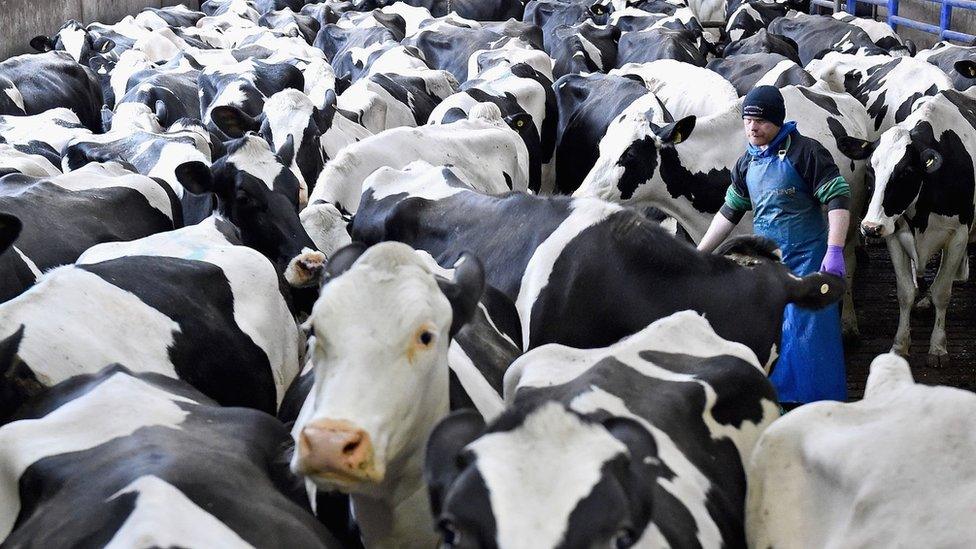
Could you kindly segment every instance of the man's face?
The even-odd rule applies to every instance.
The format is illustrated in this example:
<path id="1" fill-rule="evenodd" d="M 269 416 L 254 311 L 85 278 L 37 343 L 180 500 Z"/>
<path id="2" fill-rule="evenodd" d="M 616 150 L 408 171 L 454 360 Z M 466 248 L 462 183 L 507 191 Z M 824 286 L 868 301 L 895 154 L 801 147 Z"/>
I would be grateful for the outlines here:
<path id="1" fill-rule="evenodd" d="M 743 122 L 746 136 L 749 143 L 755 146 L 763 146 L 768 144 L 778 133 L 780 127 L 764 119 L 750 116 L 743 117 Z"/>

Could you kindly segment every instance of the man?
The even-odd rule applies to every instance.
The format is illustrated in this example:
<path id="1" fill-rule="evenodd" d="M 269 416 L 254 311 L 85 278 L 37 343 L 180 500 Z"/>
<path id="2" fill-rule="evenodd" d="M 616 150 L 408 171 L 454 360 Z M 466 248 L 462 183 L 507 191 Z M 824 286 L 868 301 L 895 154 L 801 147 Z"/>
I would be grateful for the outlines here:
<path id="1" fill-rule="evenodd" d="M 749 146 L 734 168 L 724 204 L 697 248 L 710 253 L 725 239 L 748 209 L 754 209 L 754 229 L 756 233 L 774 240 L 782 250 L 784 263 L 797 275 L 807 275 L 817 269 L 843 277 L 845 273 L 843 249 L 849 222 L 850 189 L 828 152 L 821 144 L 800 134 L 793 121 L 784 124 L 785 106 L 779 88 L 761 85 L 751 90 L 743 101 L 742 116 Z M 780 357 L 771 377 L 781 401 L 786 408 L 818 400 L 846 400 L 846 386 L 839 312 L 836 304 L 817 312 L 799 309 L 790 304 L 785 310 Z M 827 210 L 827 221 L 823 220 L 823 204 Z"/>

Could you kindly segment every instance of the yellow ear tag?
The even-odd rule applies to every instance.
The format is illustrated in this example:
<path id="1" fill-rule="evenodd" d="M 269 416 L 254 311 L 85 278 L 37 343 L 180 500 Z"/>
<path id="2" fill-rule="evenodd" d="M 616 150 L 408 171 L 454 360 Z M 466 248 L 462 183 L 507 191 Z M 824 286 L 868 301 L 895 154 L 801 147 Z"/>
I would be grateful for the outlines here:
<path id="1" fill-rule="evenodd" d="M 933 158 L 931 158 L 927 160 L 925 166 L 927 167 L 931 167 L 934 163 L 935 162 Z"/>
<path id="2" fill-rule="evenodd" d="M 862 149 L 866 149 L 868 147 L 869 143 L 868 142 L 864 142 L 861 145 L 861 147 Z"/>
<path id="3" fill-rule="evenodd" d="M 519 128 L 523 127 L 524 126 L 524 122 L 523 120 L 519 120 L 516 122 L 516 126 Z"/>
<path id="4" fill-rule="evenodd" d="M 829 288 L 828 284 L 824 283 L 820 288 L 820 290 L 821 294 L 825 295 L 828 293 L 829 289 Z"/>
<path id="5" fill-rule="evenodd" d="M 683 137 L 680 132 L 675 134 L 673 141 L 674 145 L 680 143 L 683 139 Z"/>

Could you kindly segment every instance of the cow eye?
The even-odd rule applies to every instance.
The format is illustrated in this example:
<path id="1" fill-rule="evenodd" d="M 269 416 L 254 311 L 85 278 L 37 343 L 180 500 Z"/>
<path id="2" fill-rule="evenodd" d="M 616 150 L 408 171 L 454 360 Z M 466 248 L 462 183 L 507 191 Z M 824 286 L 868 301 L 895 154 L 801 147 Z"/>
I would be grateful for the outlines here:
<path id="1" fill-rule="evenodd" d="M 612 546 L 611 544 L 612 549 L 623 549 L 631 547 L 637 541 L 635 533 L 632 528 L 627 527 L 619 530 L 613 539 Z"/>
<path id="2" fill-rule="evenodd" d="M 433 342 L 434 338 L 434 334 L 427 330 L 425 330 L 420 333 L 418 337 L 418 341 L 424 346 L 429 346 Z"/>
<path id="3" fill-rule="evenodd" d="M 461 534 L 450 519 L 442 519 L 438 524 L 438 529 L 440 530 L 442 541 L 442 547 L 447 548 L 452 548 L 457 546 L 461 541 Z"/>

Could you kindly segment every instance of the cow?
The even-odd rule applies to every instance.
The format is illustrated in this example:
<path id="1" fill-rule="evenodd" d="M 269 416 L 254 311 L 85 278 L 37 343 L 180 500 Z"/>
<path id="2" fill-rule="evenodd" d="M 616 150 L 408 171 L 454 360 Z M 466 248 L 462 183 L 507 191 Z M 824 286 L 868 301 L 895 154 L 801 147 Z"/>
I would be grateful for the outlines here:
<path id="1" fill-rule="evenodd" d="M 151 7 L 147 7 L 141 10 L 134 18 L 137 23 L 149 29 L 156 29 L 166 27 L 193 27 L 205 14 L 199 11 L 194 11 L 181 4 L 174 6 L 168 6 L 160 8 Z"/>
<path id="2" fill-rule="evenodd" d="M 441 123 L 459 118 L 467 118 L 472 107 L 481 102 L 491 102 L 497 106 L 510 127 L 522 137 L 529 154 L 529 188 L 535 192 L 551 192 L 554 186 L 554 177 L 552 161 L 555 147 L 555 135 L 558 116 L 556 101 L 551 78 L 526 63 L 517 63 L 510 65 L 499 65 L 481 72 L 478 77 L 465 82 L 458 93 L 447 98 L 435 107 L 431 115 L 431 123 Z"/>
<path id="3" fill-rule="evenodd" d="M 731 169 L 746 148 L 741 119 L 741 99 L 729 102 L 721 111 L 702 118 L 686 118 L 675 122 L 654 94 L 633 103 L 613 124 L 600 144 L 600 157 L 574 196 L 592 196 L 631 206 L 655 206 L 674 218 L 696 243 L 702 238 L 713 216 L 723 204 L 726 190 L 731 181 Z M 871 135 L 867 114 L 863 106 L 847 94 L 830 92 L 823 84 L 808 88 L 790 86 L 782 89 L 788 117 L 801 121 L 801 133 L 820 142 L 826 149 L 851 187 L 853 212 L 859 212 L 866 201 L 865 166 L 861 161 L 852 162 L 841 149 L 844 138 Z M 845 296 L 844 331 L 850 337 L 857 337 L 858 331 L 849 290 Z M 858 235 L 856 223 L 851 223 L 845 253 L 850 275 L 855 266 L 854 250 Z M 684 127 L 677 131 L 665 129 L 682 122 Z"/>
<path id="4" fill-rule="evenodd" d="M 786 15 L 793 7 L 789 1 L 750 0 L 743 2 L 728 2 L 726 12 L 724 31 L 727 40 L 732 43 L 751 36 L 766 29 L 773 20 Z"/>
<path id="5" fill-rule="evenodd" d="M 73 263 L 89 247 L 105 242 L 132 240 L 181 227 L 182 217 L 177 197 L 167 186 L 147 177 L 137 175 L 114 163 L 93 164 L 72 173 L 52 175 L 10 174 L 0 179 L 0 211 L 20 217 L 23 227 L 17 244 L 7 251 L 0 254 L 0 270 L 6 274 L 0 281 L 0 302 L 9 301 L 31 287 L 44 271 L 61 265 Z"/>
<path id="6" fill-rule="evenodd" d="M 862 401 L 849 403 L 821 402 L 801 407 L 783 417 L 762 434 L 747 468 L 749 487 L 746 512 L 746 529 L 749 547 L 795 547 L 868 545 L 966 547 L 976 542 L 976 528 L 969 519 L 976 506 L 976 494 L 967 480 L 976 474 L 970 457 L 976 449 L 976 398 L 971 392 L 943 386 L 929 386 L 914 382 L 908 363 L 896 355 L 882 354 L 872 361 Z"/>
<path id="7" fill-rule="evenodd" d="M 547 51 L 554 61 L 552 70 L 555 79 L 567 74 L 598 72 L 606 72 L 616 66 L 617 44 L 621 34 L 618 28 L 610 25 L 602 26 L 594 25 L 590 19 L 574 25 L 562 25 L 553 29 Z"/>
<path id="8" fill-rule="evenodd" d="M 559 122 L 556 133 L 555 158 L 555 189 L 557 193 L 570 194 L 579 187 L 585 176 L 597 161 L 599 154 L 597 146 L 614 118 L 636 99 L 646 94 L 647 90 L 641 79 L 595 73 L 588 75 L 566 75 L 555 81 L 554 86 L 559 115 Z"/>
<path id="9" fill-rule="evenodd" d="M 506 411 L 487 426 L 475 413 L 456 413 L 441 422 L 429 437 L 424 469 L 436 526 L 445 544 L 507 548 L 530 547 L 745 547 L 743 522 L 746 493 L 745 463 L 761 434 L 779 415 L 774 391 L 755 356 L 747 347 L 718 337 L 703 316 L 685 310 L 656 321 L 639 332 L 606 348 L 584 349 L 547 344 L 519 357 L 505 375 Z"/>
<path id="10" fill-rule="evenodd" d="M 611 75 L 628 76 L 636 76 L 643 82 L 646 88 L 662 101 L 671 115 L 680 118 L 690 115 L 703 117 L 723 111 L 729 103 L 739 98 L 736 89 L 726 80 L 719 75 L 704 68 L 670 59 L 663 59 L 646 63 L 631 63 L 610 72 Z"/>
<path id="11" fill-rule="evenodd" d="M 296 445 L 290 469 L 323 489 L 339 489 L 351 495 L 352 507 L 367 547 L 408 547 L 433 546 L 434 540 L 420 465 L 426 435 L 437 421 L 448 414 L 448 346 L 451 338 L 474 312 L 485 285 L 479 261 L 470 255 L 456 268 L 454 281 L 438 283 L 427 265 L 410 247 L 397 243 L 383 243 L 365 250 L 355 245 L 336 252 L 327 266 L 327 281 L 305 326 L 311 335 L 310 356 L 316 380 L 291 431 Z M 374 383 L 379 375 L 398 389 L 391 392 L 382 390 Z M 385 338 L 363 338 L 365 326 L 385 333 Z"/>
<path id="12" fill-rule="evenodd" d="M 47 145 L 60 156 L 67 145 L 75 139 L 93 137 L 92 131 L 84 125 L 75 113 L 67 108 L 57 107 L 35 115 L 19 116 L 0 116 L 0 137 L 4 142 L 12 145 L 33 146 L 40 144 Z"/>
<path id="13" fill-rule="evenodd" d="M 723 49 L 723 56 L 727 58 L 745 54 L 764 53 L 777 54 L 786 57 L 798 65 L 800 61 L 797 51 L 797 45 L 788 38 L 768 33 L 764 28 L 746 38 L 731 42 Z"/>
<path id="14" fill-rule="evenodd" d="M 521 20 L 523 13 L 523 3 L 518 0 L 409 0 L 404 3 L 425 8 L 435 17 L 445 16 L 450 12 L 455 12 L 458 16 L 479 21 L 504 21 L 510 19 Z"/>
<path id="15" fill-rule="evenodd" d="M 200 72 L 194 69 L 173 71 L 164 71 L 153 68 L 137 72 L 127 79 L 125 91 L 114 100 L 114 110 L 125 103 L 137 103 L 145 105 L 152 110 L 163 128 L 168 128 L 182 118 L 200 118 L 200 97 L 197 83 Z M 111 116 L 105 129 L 111 130 Z"/>
<path id="16" fill-rule="evenodd" d="M 288 440 L 288 431 L 270 415 L 243 408 L 225 408 L 185 383 L 152 373 L 136 373 L 116 363 L 89 374 L 73 377 L 37 394 L 17 412 L 16 421 L 0 427 L 0 463 L 4 487 L 0 493 L 0 537 L 6 545 L 73 545 L 136 546 L 233 547 L 286 545 L 305 548 L 337 548 L 341 546 L 312 515 L 291 482 L 280 452 Z M 22 367 L 0 350 L 2 378 L 7 380 Z"/>
<path id="17" fill-rule="evenodd" d="M 558 0 L 532 0 L 526 4 L 522 20 L 535 25 L 542 29 L 544 47 L 548 52 L 554 43 L 555 38 L 553 34 L 557 27 L 566 26 L 572 27 L 585 21 L 591 21 L 596 25 L 606 25 L 613 11 L 613 4 L 605 1 L 583 0 L 564 1 Z"/>
<path id="18" fill-rule="evenodd" d="M 798 54 L 802 65 L 806 66 L 811 61 L 827 51 L 846 53 L 862 48 L 868 51 L 884 54 L 888 52 L 875 45 L 868 33 L 859 27 L 833 18 L 791 11 L 787 15 L 777 18 L 770 22 L 767 28 L 769 33 L 784 36 L 794 41 L 798 47 Z"/>
<path id="19" fill-rule="evenodd" d="M 666 26 L 656 26 L 644 30 L 624 33 L 619 40 L 617 59 L 617 67 L 630 63 L 641 63 L 664 59 L 672 59 L 703 67 L 707 64 L 707 56 L 710 46 L 699 32 L 683 28 L 670 28 Z"/>
<path id="20" fill-rule="evenodd" d="M 358 208 L 365 178 L 384 166 L 398 169 L 418 160 L 434 165 L 450 164 L 463 175 L 466 183 L 481 191 L 499 193 L 511 190 L 527 190 L 529 182 L 528 165 L 528 152 L 520 135 L 511 130 L 501 117 L 499 109 L 492 103 L 483 103 L 473 107 L 467 120 L 443 125 L 431 125 L 415 128 L 395 128 L 347 146 L 325 166 L 310 197 L 310 202 L 322 201 L 331 203 L 344 211 L 355 213 Z"/>
<path id="21" fill-rule="evenodd" d="M 833 14 L 833 18 L 858 27 L 865 31 L 874 44 L 893 55 L 901 55 L 914 56 L 916 52 L 916 45 L 910 40 L 904 40 L 897 34 L 892 26 L 884 22 L 849 14 L 845 12 L 837 12 Z"/>
<path id="22" fill-rule="evenodd" d="M 308 43 L 313 42 L 320 27 L 319 23 L 311 16 L 292 11 L 291 8 L 286 7 L 280 10 L 271 11 L 263 14 L 259 20 L 258 24 L 289 36 L 295 36 L 303 38 Z"/>
<path id="23" fill-rule="evenodd" d="M 912 57 L 895 57 L 830 53 L 821 59 L 807 65 L 808 72 L 817 79 L 827 82 L 834 91 L 847 91 L 866 107 L 873 121 L 873 130 L 879 134 L 906 119 L 912 111 L 919 97 L 936 95 L 939 91 L 952 88 L 952 82 L 946 74 L 936 66 Z"/>
<path id="24" fill-rule="evenodd" d="M 223 220 L 215 220 L 127 242 L 102 243 L 86 250 L 75 264 L 49 270 L 25 293 L 0 305 L 0 346 L 22 363 L 24 375 L 47 388 L 76 375 L 97 372 L 107 364 L 124 361 L 134 372 L 151 372 L 183 380 L 224 406 L 246 406 L 274 414 L 287 386 L 299 371 L 299 333 L 273 266 L 260 253 L 240 245 L 233 226 Z"/>
<path id="25" fill-rule="evenodd" d="M 30 42 L 30 46 L 39 52 L 58 51 L 66 52 L 77 62 L 86 67 L 93 56 L 110 52 L 116 47 L 115 41 L 107 37 L 96 36 L 88 31 L 81 22 L 71 19 L 63 24 L 53 38 L 41 35 L 34 37 Z"/>
<path id="26" fill-rule="evenodd" d="M 337 23 L 324 26 L 319 30 L 313 44 L 317 48 L 323 51 L 335 71 L 337 77 L 349 81 L 355 81 L 363 74 L 369 63 L 385 50 L 395 46 L 403 39 L 402 19 L 395 23 L 382 12 L 376 11 L 371 13 L 368 22 L 377 22 L 381 24 L 371 25 L 362 23 L 358 26 L 346 28 Z"/>
<path id="27" fill-rule="evenodd" d="M 808 87 L 816 84 L 816 79 L 795 62 L 779 54 L 759 53 L 741 54 L 728 58 L 720 58 L 710 61 L 705 67 L 717 73 L 734 85 L 739 96 L 744 96 L 753 88 L 760 85 L 772 85 L 781 88 L 792 85 Z"/>
<path id="28" fill-rule="evenodd" d="M 30 176 L 54 176 L 61 173 L 49 154 L 54 153 L 54 160 L 59 156 L 52 149 L 48 149 L 48 154 L 38 154 L 28 148 L 23 149 L 6 143 L 0 143 L 0 177 L 13 173 L 18 173 Z"/>
<path id="29" fill-rule="evenodd" d="M 976 73 L 962 73 L 956 69 L 955 64 L 959 61 L 967 60 L 976 62 L 976 46 L 959 46 L 942 41 L 929 49 L 919 51 L 914 58 L 926 61 L 937 66 L 945 72 L 951 80 L 954 88 L 960 91 L 966 91 L 976 84 Z M 968 66 L 964 65 L 964 72 Z"/>
<path id="30" fill-rule="evenodd" d="M 909 353 L 910 335 L 910 315 L 916 294 L 915 280 L 931 257 L 941 250 L 943 259 L 930 290 L 935 319 L 927 359 L 929 365 L 935 367 L 947 364 L 949 359 L 945 330 L 945 318 L 953 281 L 968 279 L 967 243 L 974 239 L 974 211 L 976 207 L 976 169 L 972 154 L 976 147 L 976 101 L 953 88 L 919 100 L 914 111 L 875 141 L 847 138 L 843 140 L 845 154 L 857 159 L 870 158 L 875 178 L 874 190 L 861 225 L 862 232 L 868 236 L 885 238 L 895 271 L 900 314 L 898 327 L 891 350 L 906 357 Z"/>
<path id="31" fill-rule="evenodd" d="M 729 241 L 728 250 L 742 260 L 743 266 L 730 259 L 697 252 L 691 245 L 679 241 L 639 211 L 592 198 L 540 197 L 515 192 L 496 197 L 470 190 L 456 172 L 434 167 L 411 177 L 372 178 L 364 188 L 360 206 L 352 222 L 351 238 L 369 244 L 393 239 L 427 251 L 442 265 L 450 265 L 462 250 L 470 251 L 484 261 L 487 282 L 514 301 L 521 319 L 523 348 L 530 349 L 550 342 L 585 348 L 604 346 L 636 332 L 658 318 L 689 307 L 707 315 L 722 337 L 747 344 L 766 365 L 774 359 L 784 304 L 797 303 L 804 307 L 819 307 L 842 297 L 844 281 L 821 272 L 798 280 L 789 273 L 765 239 Z M 745 325 L 737 321 L 744 314 L 756 320 Z M 523 245 L 509 246 L 512 238 Z"/>
<path id="32" fill-rule="evenodd" d="M 198 79 L 200 99 L 201 117 L 210 129 L 219 131 L 211 119 L 211 114 L 214 108 L 220 106 L 234 106 L 251 116 L 256 116 L 262 111 L 265 99 L 284 89 L 291 88 L 304 91 L 304 77 L 299 69 L 287 63 L 269 63 L 254 59 L 249 59 L 233 65 L 225 65 L 207 68 L 202 71 Z"/>
<path id="33" fill-rule="evenodd" d="M 385 66 L 388 70 L 373 72 L 355 82 L 339 96 L 337 106 L 370 132 L 376 134 L 388 129 L 406 126 L 413 127 L 426 124 L 432 112 L 441 101 L 458 90 L 458 81 L 448 71 L 427 69 L 421 60 L 410 55 L 422 68 L 392 67 L 384 62 L 390 53 L 397 53 L 405 49 L 401 45 L 389 49 L 375 61 L 374 67 Z"/>
<path id="34" fill-rule="evenodd" d="M 506 35 L 499 31 L 482 27 L 473 29 L 444 24 L 423 27 L 415 34 L 403 40 L 403 45 L 418 48 L 431 68 L 449 71 L 460 83 L 468 78 L 469 59 L 476 51 L 487 49 L 514 48 L 532 49 L 533 45 L 525 39 Z"/>

